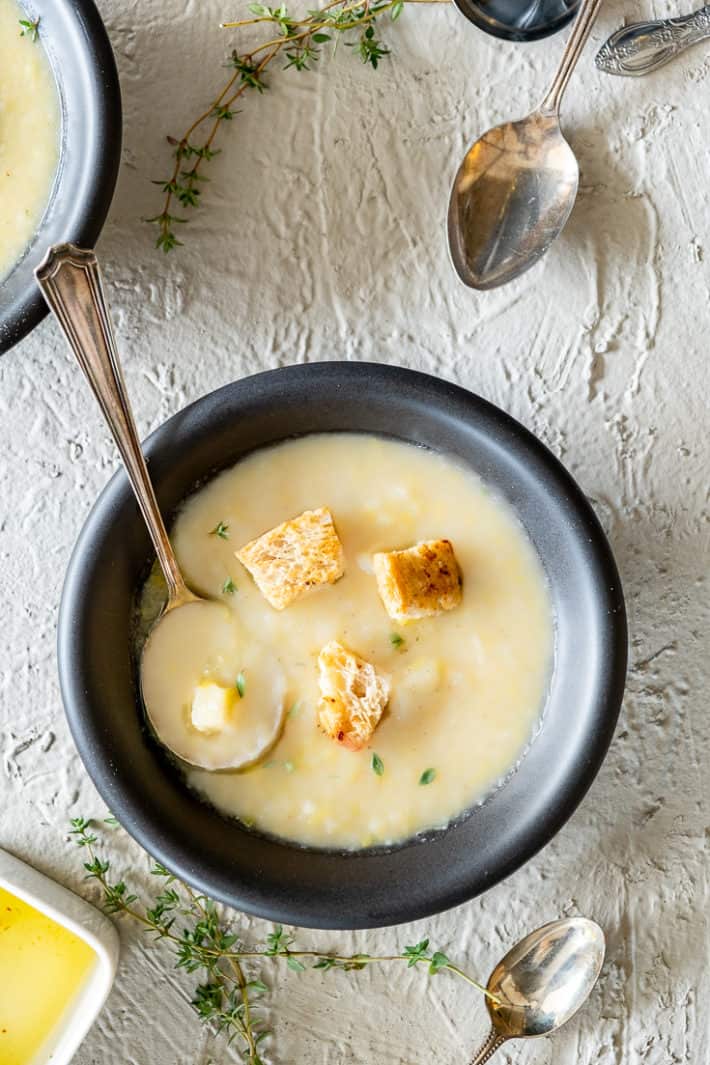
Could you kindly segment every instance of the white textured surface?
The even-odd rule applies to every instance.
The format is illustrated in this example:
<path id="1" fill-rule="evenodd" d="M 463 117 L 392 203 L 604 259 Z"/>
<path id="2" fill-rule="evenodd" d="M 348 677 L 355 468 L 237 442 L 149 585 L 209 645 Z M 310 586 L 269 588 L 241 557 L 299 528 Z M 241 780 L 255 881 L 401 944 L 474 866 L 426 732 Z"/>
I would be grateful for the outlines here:
<path id="1" fill-rule="evenodd" d="M 424 935 L 483 976 L 502 951 L 523 932 L 559 914 L 581 912 L 597 917 L 609 935 L 609 958 L 603 979 L 584 1014 L 556 1039 L 509 1050 L 507 1059 L 547 1065 L 704 1065 L 708 1060 L 708 805 L 710 800 L 708 686 L 708 317 L 707 186 L 710 61 L 703 45 L 647 81 L 616 81 L 595 74 L 591 46 L 571 87 L 564 116 L 582 165 L 582 191 L 571 222 L 544 264 L 507 289 L 477 296 L 457 286 L 447 261 L 442 228 L 450 180 L 468 141 L 488 124 L 527 112 L 553 69 L 561 38 L 526 47 L 490 41 L 465 23 L 453 8 L 410 9 L 388 35 L 396 53 L 375 74 L 344 49 L 313 74 L 277 73 L 269 94 L 249 100 L 222 142 L 204 210 L 190 223 L 187 248 L 165 259 L 154 252 L 140 216 L 156 213 L 155 179 L 168 166 L 162 135 L 179 132 L 216 85 L 227 40 L 215 26 L 236 12 L 223 0 L 155 0 L 148 4 L 102 0 L 122 74 L 126 125 L 123 174 L 101 247 L 138 422 L 145 432 L 196 396 L 240 375 L 293 361 L 340 357 L 379 359 L 421 368 L 463 383 L 512 412 L 553 447 L 592 497 L 612 540 L 625 585 L 632 633 L 628 694 L 611 754 L 580 810 L 545 852 L 483 898 L 417 927 L 355 936 L 303 935 L 323 946 L 392 947 Z M 68 816 L 101 809 L 64 725 L 56 681 L 54 631 L 62 574 L 82 520 L 116 463 L 113 447 L 53 325 L 46 323 L 0 363 L 0 787 L 0 844 L 72 886 L 80 886 L 79 863 L 62 838 Z M 351 977 L 281 974 L 274 999 L 277 1034 L 268 1058 L 278 1065 L 463 1063 L 484 1028 L 483 1003 L 448 979 L 394 970 Z M 124 927 L 124 957 L 110 1003 L 77 1058 L 77 1065 L 194 1065 L 231 1060 L 223 1044 L 207 1037 L 183 1002 L 186 982 Z M 676 12 L 675 4 L 608 4 L 595 33 L 596 46 L 622 18 Z M 126 863 L 142 868 L 138 854 L 126 846 Z"/>

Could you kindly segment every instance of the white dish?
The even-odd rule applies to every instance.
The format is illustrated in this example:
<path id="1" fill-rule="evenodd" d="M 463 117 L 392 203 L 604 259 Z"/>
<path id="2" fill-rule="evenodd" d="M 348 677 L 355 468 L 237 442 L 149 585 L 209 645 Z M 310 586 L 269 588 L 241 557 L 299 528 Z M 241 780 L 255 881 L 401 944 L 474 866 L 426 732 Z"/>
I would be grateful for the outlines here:
<path id="1" fill-rule="evenodd" d="M 111 989 L 119 957 L 119 941 L 117 932 L 112 923 L 92 905 L 20 860 L 0 849 L 0 886 L 83 940 L 96 954 L 96 962 L 88 974 L 81 988 L 54 1030 L 28 1065 L 68 1065 L 99 1013 Z"/>

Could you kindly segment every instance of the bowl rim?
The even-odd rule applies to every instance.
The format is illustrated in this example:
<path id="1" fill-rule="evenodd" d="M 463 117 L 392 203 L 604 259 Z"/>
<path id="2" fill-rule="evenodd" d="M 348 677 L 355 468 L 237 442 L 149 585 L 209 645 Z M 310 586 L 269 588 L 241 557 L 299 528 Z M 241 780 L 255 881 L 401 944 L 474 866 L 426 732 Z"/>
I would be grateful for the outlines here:
<path id="1" fill-rule="evenodd" d="M 116 779 L 115 768 L 96 759 L 99 728 L 91 720 L 91 709 L 77 668 L 80 651 L 71 628 L 86 592 L 82 574 L 94 544 L 93 526 L 110 510 L 119 492 L 131 493 L 123 470 L 118 470 L 103 489 L 83 525 L 67 568 L 59 613 L 57 639 L 60 688 L 69 725 L 80 756 L 99 793 L 130 835 L 152 856 L 198 890 L 241 911 L 263 919 L 311 928 L 342 929 L 382 927 L 427 917 L 463 903 L 500 882 L 526 863 L 556 835 L 582 801 L 604 760 L 616 726 L 625 687 L 627 660 L 627 621 L 621 582 L 609 543 L 591 504 L 566 468 L 536 436 L 505 411 L 463 387 L 421 372 L 378 362 L 325 361 L 281 367 L 241 378 L 197 399 L 158 427 L 143 443 L 148 459 L 169 433 L 171 424 L 194 413 L 203 404 L 216 406 L 235 389 L 267 390 L 279 379 L 283 388 L 305 377 L 312 389 L 320 380 L 337 375 L 339 384 L 348 379 L 351 384 L 378 383 L 396 391 L 397 386 L 424 388 L 431 403 L 465 406 L 470 414 L 482 415 L 500 426 L 501 435 L 517 438 L 526 450 L 532 449 L 549 475 L 562 487 L 580 524 L 602 577 L 597 594 L 605 607 L 605 641 L 609 654 L 602 664 L 604 698 L 596 705 L 593 729 L 583 750 L 575 751 L 572 768 L 566 770 L 559 796 L 540 821 L 526 830 L 524 845 L 500 860 L 494 872 L 469 877 L 465 883 L 442 884 L 433 877 L 425 903 L 393 899 L 376 916 L 356 914 L 334 903 L 328 912 L 320 912 L 306 899 L 275 901 L 257 887 L 231 881 L 227 889 L 199 869 L 193 846 L 167 841 L 163 829 L 147 815 L 144 802 Z M 341 861 L 365 861 L 379 853 L 374 849 L 343 854 L 313 850 L 305 853 L 331 854 Z M 428 839 L 416 838 L 390 850 L 392 854 L 407 847 L 426 847 Z M 303 848 L 285 842 L 280 846 L 303 852 Z"/>
<path id="2" fill-rule="evenodd" d="M 78 224 L 66 234 L 66 240 L 81 246 L 93 247 L 103 227 L 112 201 L 119 172 L 122 141 L 122 103 L 119 77 L 114 54 L 106 28 L 94 0 L 60 0 L 70 16 L 81 24 L 87 53 L 91 61 L 90 70 L 95 102 L 96 144 L 91 192 L 84 202 Z M 0 337 L 0 357 L 27 336 L 48 315 L 48 306 L 33 277 L 23 292 L 7 310 Z M 43 217 L 32 239 L 32 246 L 42 233 Z M 32 3 L 18 0 L 23 10 L 32 9 Z"/>

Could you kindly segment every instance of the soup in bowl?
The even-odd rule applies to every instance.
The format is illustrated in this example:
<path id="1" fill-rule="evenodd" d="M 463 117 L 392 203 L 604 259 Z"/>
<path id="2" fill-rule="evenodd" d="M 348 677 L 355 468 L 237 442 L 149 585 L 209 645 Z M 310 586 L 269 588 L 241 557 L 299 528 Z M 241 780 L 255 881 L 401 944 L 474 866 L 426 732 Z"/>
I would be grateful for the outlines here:
<path id="1" fill-rule="evenodd" d="M 397 843 L 425 830 L 443 827 L 492 791 L 514 768 L 539 723 L 553 654 L 552 607 L 541 562 L 511 508 L 458 460 L 423 447 L 370 434 L 314 433 L 255 451 L 196 492 L 182 507 L 170 533 L 185 580 L 203 596 L 222 599 L 228 616 L 197 606 L 172 613 L 149 642 L 142 666 L 143 693 L 158 731 L 187 761 L 185 781 L 216 808 L 250 826 L 296 843 L 350 849 Z M 155 573 L 141 595 L 142 628 L 149 631 L 162 598 Z M 241 748 L 244 767 L 234 772 L 218 771 L 235 760 Z"/>
<path id="2" fill-rule="evenodd" d="M 57 169 L 60 141 L 60 115 L 59 100 L 50 66 L 40 38 L 41 17 L 33 19 L 13 0 L 0 0 L 0 283 L 26 251 L 48 204 Z"/>
<path id="3" fill-rule="evenodd" d="M 239 736 L 240 724 L 272 698 L 280 705 L 279 727 L 240 771 L 199 770 L 167 755 L 148 725 L 141 703 L 137 653 L 161 598 L 144 529 L 122 472 L 106 488 L 81 534 L 67 575 L 59 626 L 60 679 L 70 725 L 89 772 L 119 821 L 159 860 L 205 893 L 262 916 L 315 927 L 362 927 L 413 919 L 463 901 L 507 875 L 550 839 L 581 799 L 607 751 L 623 691 L 627 645 L 623 599 L 610 549 L 585 497 L 553 456 L 521 426 L 477 396 L 425 375 L 374 364 L 324 363 L 293 367 L 245 379 L 204 398 L 167 422 L 147 443 L 150 469 L 185 575 L 196 591 L 222 602 L 233 632 L 215 660 L 202 662 L 193 641 L 159 656 L 150 712 L 161 699 L 182 735 L 216 753 Z"/>

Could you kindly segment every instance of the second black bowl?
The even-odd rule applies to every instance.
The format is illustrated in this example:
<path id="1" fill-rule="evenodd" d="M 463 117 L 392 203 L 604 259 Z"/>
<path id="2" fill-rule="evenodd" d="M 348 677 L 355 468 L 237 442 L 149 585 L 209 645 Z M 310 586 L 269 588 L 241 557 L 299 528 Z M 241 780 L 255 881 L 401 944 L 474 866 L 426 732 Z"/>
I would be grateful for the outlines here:
<path id="1" fill-rule="evenodd" d="M 33 272 L 50 245 L 69 241 L 84 247 L 93 247 L 101 231 L 112 199 L 120 161 L 122 128 L 120 88 L 112 49 L 102 20 L 92 0 L 21 0 L 25 17 L 39 20 L 39 40 L 36 45 L 45 49 L 54 75 L 60 104 L 61 122 L 59 163 L 48 205 L 30 244 L 6 277 L 0 280 L 0 355 L 24 337 L 47 314 L 48 308 L 36 283 Z"/>
<path id="2" fill-rule="evenodd" d="M 491 35 L 515 42 L 534 41 L 551 35 L 562 29 L 574 17 L 579 5 L 579 0 L 517 0 L 455 0 L 456 6 L 473 24 Z"/>
<path id="3" fill-rule="evenodd" d="M 333 362 L 290 367 L 244 379 L 208 395 L 169 420 L 147 441 L 146 450 L 160 505 L 168 519 L 197 483 L 256 448 L 305 432 L 350 430 L 393 436 L 457 456 L 506 499 L 518 515 L 541 559 L 549 584 L 555 619 L 554 664 L 541 728 L 516 771 L 492 797 L 449 828 L 392 848 L 348 853 L 311 850 L 264 837 L 219 814 L 189 790 L 144 725 L 131 649 L 133 601 L 151 556 L 149 540 L 124 473 L 117 473 L 99 498 L 80 535 L 67 575 L 59 619 L 59 666 L 62 691 L 70 726 L 86 767 L 113 814 L 153 856 L 200 891 L 250 913 L 297 925 L 330 928 L 374 927 L 418 918 L 463 902 L 507 876 L 552 838 L 577 806 L 600 767 L 613 732 L 623 692 L 626 662 L 626 622 L 618 574 L 604 534 L 579 487 L 546 448 L 511 417 L 469 392 L 426 375 L 383 365 Z"/>

